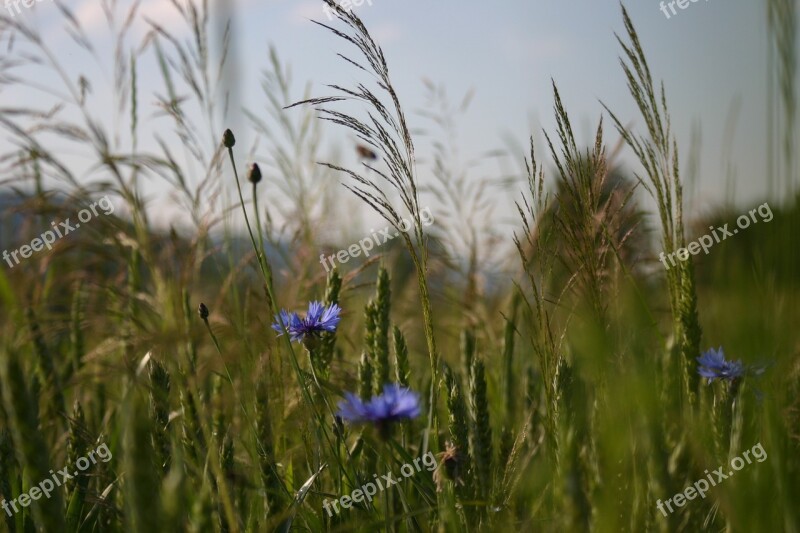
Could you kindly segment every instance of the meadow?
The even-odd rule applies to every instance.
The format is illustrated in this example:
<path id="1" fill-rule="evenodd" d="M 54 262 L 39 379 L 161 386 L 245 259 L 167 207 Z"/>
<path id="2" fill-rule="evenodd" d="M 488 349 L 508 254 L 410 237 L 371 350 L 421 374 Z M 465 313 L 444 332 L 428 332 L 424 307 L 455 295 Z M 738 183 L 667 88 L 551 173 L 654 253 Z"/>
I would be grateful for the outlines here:
<path id="1" fill-rule="evenodd" d="M 500 237 L 510 275 L 489 279 L 483 268 L 500 253 L 477 237 L 489 184 L 466 181 L 442 153 L 431 173 L 418 170 L 416 136 L 391 78 L 384 52 L 357 14 L 329 0 L 318 30 L 336 35 L 342 67 L 359 81 L 348 87 L 318 81 L 321 94 L 293 95 L 286 66 L 272 49 L 264 66 L 265 110 L 248 112 L 248 133 L 261 139 L 272 165 L 255 164 L 240 132 L 226 127 L 223 67 L 209 56 L 212 23 L 207 1 L 174 2 L 193 37 L 179 40 L 155 22 L 143 43 L 130 43 L 128 33 L 137 11 L 109 3 L 116 30 L 112 131 L 88 101 L 90 82 L 65 72 L 44 38 L 21 19 L 0 14 L 0 88 L 31 83 L 22 73 L 32 63 L 62 82 L 64 101 L 40 109 L 0 107 L 0 131 L 9 142 L 0 151 L 0 249 L 19 249 L 102 198 L 117 206 L 9 267 L 0 261 L 0 532 L 294 531 L 666 531 L 800 532 L 800 182 L 794 171 L 795 39 L 791 0 L 768 0 L 781 121 L 772 177 L 782 195 L 745 206 L 720 203 L 711 215 L 685 216 L 686 141 L 675 137 L 670 123 L 669 82 L 651 70 L 634 20 L 620 7 L 619 66 L 640 116 L 623 118 L 600 102 L 593 144 L 581 147 L 557 85 L 553 83 L 554 130 L 544 132 L 547 150 L 539 154 L 530 138 L 514 205 L 499 206 L 517 217 L 516 230 Z M 321 238 L 321 228 L 338 224 L 325 208 L 346 193 L 355 206 L 378 213 L 392 233 L 365 257 L 350 251 L 360 239 L 333 243 Z M 187 224 L 165 228 L 154 222 L 144 183 L 166 182 Z M 322 158 L 320 144 L 322 126 L 357 140 L 362 165 L 350 167 Z M 769 200 L 770 214 L 698 255 L 680 252 L 714 228 L 731 225 Z M 142 149 L 144 106 L 156 107 L 177 143 L 157 135 L 158 152 Z M 155 94 L 139 93 L 137 62 L 144 53 L 156 58 L 165 90 Z M 58 5 L 66 25 L 89 56 L 96 51 L 67 7 Z M 74 146 L 91 153 L 91 180 L 67 157 Z M 638 160 L 638 169 L 624 170 L 614 157 L 617 140 Z M 348 251 L 328 268 L 317 257 Z M 664 269 L 659 253 L 682 258 Z"/>

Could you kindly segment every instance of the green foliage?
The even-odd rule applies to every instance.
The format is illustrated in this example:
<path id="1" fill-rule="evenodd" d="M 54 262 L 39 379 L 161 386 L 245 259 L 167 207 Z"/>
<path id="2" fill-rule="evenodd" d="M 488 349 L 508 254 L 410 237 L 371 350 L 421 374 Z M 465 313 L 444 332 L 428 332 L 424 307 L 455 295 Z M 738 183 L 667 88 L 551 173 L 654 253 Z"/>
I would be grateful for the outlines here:
<path id="1" fill-rule="evenodd" d="M 395 358 L 396 382 L 407 388 L 410 384 L 410 373 L 408 347 L 404 336 L 401 330 L 396 326 L 393 327 L 393 342 Z"/>
<path id="2" fill-rule="evenodd" d="M 384 384 L 391 383 L 390 374 L 389 351 L 389 331 L 390 321 L 389 316 L 391 301 L 390 279 L 388 272 L 385 268 L 379 268 L 374 309 L 375 314 L 374 319 L 374 349 L 375 373 L 374 380 L 376 392 L 382 390 Z"/>
<path id="3" fill-rule="evenodd" d="M 21 487 L 17 485 L 17 494 L 27 491 L 29 487 L 50 476 L 50 451 L 39 428 L 39 422 L 34 408 L 35 402 L 28 389 L 21 364 L 20 354 L 4 346 L 0 355 L 0 382 L 2 386 L 3 401 L 19 465 L 23 471 Z M 37 501 L 31 507 L 33 520 L 37 527 L 47 531 L 64 531 L 64 517 L 63 498 L 61 494 L 55 492 L 50 498 Z M 6 466 L 10 463 L 7 457 L 3 460 Z M 19 516 L 16 523 L 20 524 Z"/>
<path id="4" fill-rule="evenodd" d="M 477 356 L 472 363 L 469 381 L 469 390 L 470 404 L 473 420 L 473 430 L 471 434 L 471 455 L 475 463 L 475 481 L 479 498 L 486 500 L 491 493 L 493 486 L 494 468 L 494 457 L 492 439 L 492 431 L 489 413 L 489 405 L 484 362 Z"/>

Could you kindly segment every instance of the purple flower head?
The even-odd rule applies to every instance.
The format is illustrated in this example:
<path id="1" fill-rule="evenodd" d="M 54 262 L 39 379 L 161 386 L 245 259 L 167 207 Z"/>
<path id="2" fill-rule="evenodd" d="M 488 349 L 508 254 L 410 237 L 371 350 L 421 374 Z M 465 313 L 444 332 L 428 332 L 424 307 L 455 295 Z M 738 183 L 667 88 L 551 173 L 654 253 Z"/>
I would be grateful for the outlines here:
<path id="1" fill-rule="evenodd" d="M 747 372 L 741 361 L 726 361 L 724 355 L 722 347 L 715 350 L 711 348 L 701 356 L 697 358 L 699 364 L 698 373 L 703 377 L 709 379 L 709 384 L 717 379 L 726 380 L 730 382 L 742 377 Z"/>
<path id="2" fill-rule="evenodd" d="M 337 304 L 326 306 L 317 301 L 309 303 L 308 311 L 305 318 L 300 318 L 297 313 L 290 313 L 285 310 L 281 310 L 279 315 L 275 315 L 275 322 L 272 327 L 279 335 L 283 334 L 283 324 L 290 335 L 291 341 L 301 341 L 307 337 L 317 337 L 324 332 L 334 332 L 339 322 L 341 309 Z"/>
<path id="3" fill-rule="evenodd" d="M 382 394 L 373 397 L 366 403 L 352 393 L 345 393 L 345 400 L 339 402 L 338 416 L 353 424 L 360 424 L 371 423 L 379 429 L 383 437 L 387 436 L 392 423 L 407 419 L 412 419 L 418 417 L 421 409 L 419 395 L 409 389 L 393 384 L 385 384 Z"/>

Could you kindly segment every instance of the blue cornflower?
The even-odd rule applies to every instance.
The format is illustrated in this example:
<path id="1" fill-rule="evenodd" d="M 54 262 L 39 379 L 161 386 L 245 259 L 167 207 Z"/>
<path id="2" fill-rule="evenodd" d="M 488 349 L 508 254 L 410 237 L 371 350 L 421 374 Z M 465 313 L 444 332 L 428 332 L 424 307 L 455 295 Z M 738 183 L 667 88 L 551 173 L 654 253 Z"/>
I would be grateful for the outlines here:
<path id="1" fill-rule="evenodd" d="M 699 364 L 698 373 L 703 377 L 707 378 L 710 384 L 717 379 L 732 381 L 742 377 L 747 372 L 741 361 L 726 361 L 724 355 L 722 347 L 721 347 L 715 351 L 712 347 L 700 357 L 696 358 Z"/>
<path id="2" fill-rule="evenodd" d="M 281 310 L 279 315 L 275 315 L 275 322 L 271 327 L 279 333 L 283 334 L 282 323 L 290 335 L 291 341 L 301 341 L 309 337 L 318 337 L 322 332 L 334 332 L 340 320 L 341 309 L 336 303 L 326 307 L 322 302 L 309 302 L 308 311 L 305 318 L 300 318 L 297 313 L 290 313 L 285 310 Z"/>
<path id="3" fill-rule="evenodd" d="M 382 437 L 387 438 L 392 423 L 407 419 L 412 419 L 418 417 L 420 413 L 420 399 L 418 394 L 407 388 L 392 384 L 385 384 L 382 394 L 373 397 L 367 402 L 362 401 L 359 397 L 351 393 L 345 393 L 345 400 L 339 402 L 338 416 L 347 421 L 354 424 L 373 423 L 379 430 Z"/>

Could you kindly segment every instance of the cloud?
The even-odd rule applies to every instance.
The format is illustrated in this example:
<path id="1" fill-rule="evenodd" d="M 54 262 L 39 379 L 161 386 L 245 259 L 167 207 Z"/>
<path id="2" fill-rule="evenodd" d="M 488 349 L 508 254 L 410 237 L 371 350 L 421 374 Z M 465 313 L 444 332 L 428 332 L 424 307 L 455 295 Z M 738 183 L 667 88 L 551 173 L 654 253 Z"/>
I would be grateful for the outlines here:
<path id="1" fill-rule="evenodd" d="M 82 28 L 88 33 L 89 33 L 106 23 L 106 17 L 102 7 L 101 2 L 89 0 L 85 0 L 73 13 Z"/>
<path id="2" fill-rule="evenodd" d="M 375 25 L 373 29 L 370 32 L 374 39 L 383 46 L 387 43 L 398 40 L 402 36 L 402 32 L 399 26 L 389 23 L 381 24 Z"/>
<path id="3" fill-rule="evenodd" d="M 133 34 L 140 36 L 147 32 L 150 28 L 147 19 L 157 23 L 171 33 L 181 33 L 188 30 L 187 26 L 183 22 L 183 16 L 170 0 L 142 0 L 138 9 L 132 26 Z M 84 0 L 74 13 L 87 35 L 108 28 L 108 22 L 101 0 Z M 115 14 L 115 21 L 118 27 L 122 25 L 127 18 L 133 2 L 119 2 Z M 185 2 L 178 2 L 179 5 L 185 5 Z"/>
<path id="4" fill-rule="evenodd" d="M 295 25 L 307 23 L 310 20 L 323 20 L 320 18 L 325 16 L 322 7 L 322 2 L 318 1 L 303 1 L 296 4 L 288 13 L 288 17 L 289 23 Z"/>

